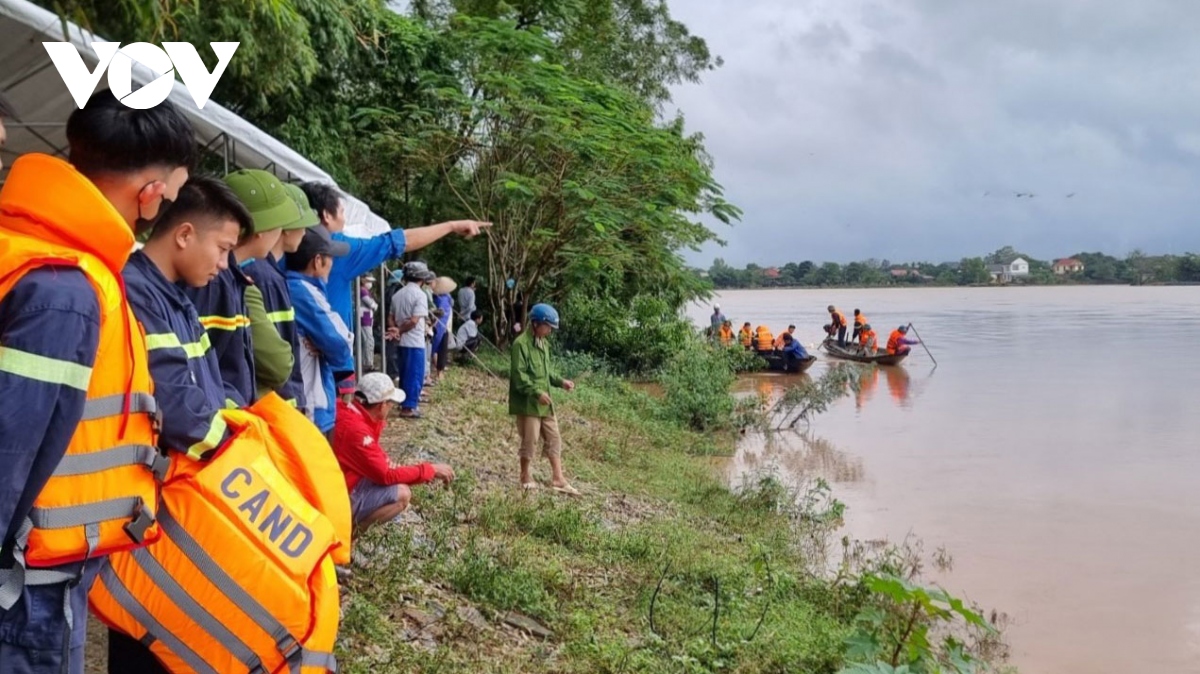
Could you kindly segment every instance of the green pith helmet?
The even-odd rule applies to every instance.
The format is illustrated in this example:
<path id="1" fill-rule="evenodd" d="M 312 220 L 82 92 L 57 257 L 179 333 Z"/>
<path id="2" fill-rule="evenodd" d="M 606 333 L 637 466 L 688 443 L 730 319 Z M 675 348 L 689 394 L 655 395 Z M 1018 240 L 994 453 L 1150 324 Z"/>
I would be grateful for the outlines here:
<path id="1" fill-rule="evenodd" d="M 282 182 L 272 174 L 266 171 L 254 169 L 244 169 L 228 173 L 224 179 L 226 183 L 246 207 L 253 219 L 255 234 L 279 229 L 299 219 L 301 215 L 296 204 L 286 191 Z"/>
<path id="2" fill-rule="evenodd" d="M 284 231 L 310 228 L 320 224 L 320 220 L 315 210 L 311 208 L 307 197 L 301 188 L 295 184 L 287 183 L 284 186 L 285 191 L 292 199 L 295 203 L 300 213 L 300 218 L 283 226 Z"/>

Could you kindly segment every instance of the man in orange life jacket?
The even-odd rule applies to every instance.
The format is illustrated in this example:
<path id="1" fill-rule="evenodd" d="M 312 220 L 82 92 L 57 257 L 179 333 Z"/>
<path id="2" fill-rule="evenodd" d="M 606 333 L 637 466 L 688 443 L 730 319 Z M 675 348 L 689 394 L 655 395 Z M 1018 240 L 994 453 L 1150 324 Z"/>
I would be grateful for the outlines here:
<path id="1" fill-rule="evenodd" d="M 857 307 L 853 313 L 853 331 L 851 337 L 851 341 L 855 341 L 859 340 L 860 335 L 864 327 L 868 322 L 866 318 Z"/>
<path id="2" fill-rule="evenodd" d="M 830 337 L 837 336 L 838 345 L 844 347 L 846 343 L 847 322 L 844 314 L 837 309 L 834 305 L 828 305 L 828 311 L 831 317 L 831 321 L 826 327 L 827 333 Z"/>
<path id="3" fill-rule="evenodd" d="M 775 339 L 773 344 L 775 350 L 782 350 L 785 345 L 784 335 L 789 335 L 794 337 L 794 334 L 796 327 L 795 325 L 789 325 L 786 331 L 782 331 Z"/>
<path id="4" fill-rule="evenodd" d="M 0 673 L 83 672 L 87 595 L 105 555 L 157 536 L 152 516 L 155 500 L 154 406 L 143 337 L 131 314 L 119 276 L 133 247 L 135 230 L 147 228 L 165 210 L 186 180 L 195 154 L 192 125 L 168 102 L 144 111 L 127 108 L 105 89 L 67 119 L 69 162 L 36 153 L 16 159 L 0 194 L 0 328 L 0 387 L 6 398 L 0 409 L 0 529 L 4 536 L 0 570 Z M 103 467 L 80 459 L 84 453 L 109 459 Z M 132 500 L 139 504 L 127 511 L 110 507 Z M 93 508 L 61 507 L 66 503 L 80 504 L 80 496 Z M 56 572 L 64 578 L 47 583 Z"/>
<path id="5" fill-rule="evenodd" d="M 221 447 L 231 436 L 220 410 L 230 401 L 241 407 L 247 403 L 223 385 L 218 358 L 196 310 L 183 289 L 205 287 L 228 268 L 230 252 L 253 233 L 252 218 L 235 194 L 221 181 L 206 177 L 192 177 L 179 192 L 176 202 L 158 222 L 144 248 L 131 256 L 124 275 L 133 311 L 146 330 L 150 371 L 164 419 L 159 444 L 165 449 L 186 454 L 192 459 L 201 461 Z M 143 644 L 110 630 L 109 651 L 110 673 L 161 671 Z"/>
<path id="6" fill-rule="evenodd" d="M 893 354 L 908 353 L 911 345 L 920 344 L 919 340 L 906 337 L 908 330 L 908 325 L 902 325 L 892 332 L 889 338 L 886 346 L 888 354 Z"/>

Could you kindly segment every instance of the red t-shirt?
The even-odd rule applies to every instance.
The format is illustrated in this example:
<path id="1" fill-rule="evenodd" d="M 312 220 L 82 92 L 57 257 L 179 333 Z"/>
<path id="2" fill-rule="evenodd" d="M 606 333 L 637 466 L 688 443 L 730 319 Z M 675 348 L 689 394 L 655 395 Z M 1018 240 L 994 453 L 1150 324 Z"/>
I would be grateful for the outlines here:
<path id="1" fill-rule="evenodd" d="M 420 484 L 430 482 L 434 477 L 433 464 L 423 463 L 412 466 L 397 466 L 392 464 L 388 456 L 378 442 L 386 422 L 373 420 L 356 400 L 350 404 L 338 400 L 333 445 L 334 452 L 345 476 L 348 491 L 352 491 L 361 478 L 365 478 L 384 486 L 399 484 Z"/>

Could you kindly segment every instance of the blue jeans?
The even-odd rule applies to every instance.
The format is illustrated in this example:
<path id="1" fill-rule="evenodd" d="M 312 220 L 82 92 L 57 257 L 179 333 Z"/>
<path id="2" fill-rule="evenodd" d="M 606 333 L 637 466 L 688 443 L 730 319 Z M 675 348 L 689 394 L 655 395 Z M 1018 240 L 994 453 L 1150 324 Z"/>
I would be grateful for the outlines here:
<path id="1" fill-rule="evenodd" d="M 88 612 L 87 597 L 104 558 L 90 560 L 84 565 L 79 581 L 69 586 L 65 583 L 42 586 L 26 586 L 19 601 L 9 610 L 0 612 L 0 674 L 81 674 L 84 670 L 84 653 Z M 72 616 L 72 627 L 68 628 L 64 607 L 64 593 L 68 593 Z"/>
<path id="2" fill-rule="evenodd" d="M 405 400 L 401 408 L 408 410 L 417 410 L 425 376 L 426 352 L 425 347 L 403 347 L 399 349 L 401 366 L 400 387 L 405 393 Z"/>

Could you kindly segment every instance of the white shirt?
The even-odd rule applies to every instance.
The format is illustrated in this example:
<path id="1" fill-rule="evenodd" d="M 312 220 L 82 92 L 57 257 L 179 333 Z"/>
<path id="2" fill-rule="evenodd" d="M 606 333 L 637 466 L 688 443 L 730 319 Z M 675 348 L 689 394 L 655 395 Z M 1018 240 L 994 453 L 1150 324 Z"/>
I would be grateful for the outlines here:
<path id="1" fill-rule="evenodd" d="M 419 318 L 416 326 L 407 332 L 402 333 L 399 343 L 400 348 L 425 348 L 426 318 L 429 314 L 427 297 L 419 284 L 415 283 L 409 283 L 394 294 L 391 304 L 391 310 L 393 319 L 398 326 L 413 317 Z"/>

